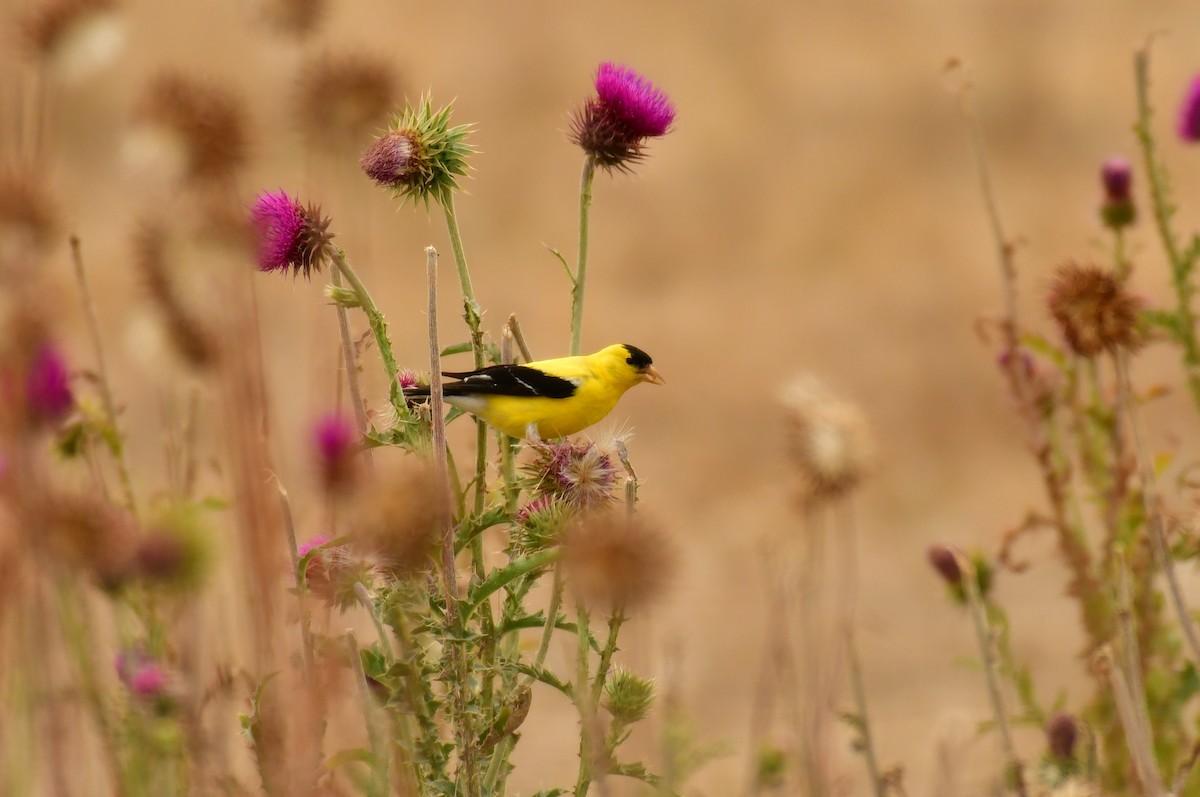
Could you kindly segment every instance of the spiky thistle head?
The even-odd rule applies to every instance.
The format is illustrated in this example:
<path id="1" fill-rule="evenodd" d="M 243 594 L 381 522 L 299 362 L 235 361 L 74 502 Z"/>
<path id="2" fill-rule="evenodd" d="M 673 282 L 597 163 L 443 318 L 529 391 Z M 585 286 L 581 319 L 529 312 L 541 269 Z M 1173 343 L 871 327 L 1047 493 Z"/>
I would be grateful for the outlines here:
<path id="1" fill-rule="evenodd" d="M 1128 161 L 1118 156 L 1104 162 L 1101 169 L 1101 181 L 1104 191 L 1104 199 L 1100 208 L 1100 217 L 1105 226 L 1117 230 L 1132 225 L 1136 219 L 1136 210 L 1131 193 L 1132 181 L 1132 167 Z"/>
<path id="2" fill-rule="evenodd" d="M 442 205 L 447 203 L 452 192 L 458 190 L 458 178 L 468 175 L 467 159 L 475 150 L 467 141 L 472 125 L 451 125 L 452 103 L 434 111 L 431 96 L 426 95 L 415 105 L 407 105 L 396 117 L 388 130 L 367 148 L 360 158 L 360 166 L 366 175 L 404 201 L 421 202 L 427 205 L 430 199 Z"/>
<path id="3" fill-rule="evenodd" d="M 587 100 L 572 116 L 570 137 L 602 168 L 628 170 L 645 156 L 644 144 L 648 138 L 660 137 L 668 132 L 675 117 L 675 108 L 667 95 L 633 69 L 605 61 L 599 67 L 594 80 L 595 95 Z"/>
<path id="4" fill-rule="evenodd" d="M 654 681 L 640 676 L 622 667 L 617 667 L 605 685 L 603 705 L 612 715 L 615 722 L 627 726 L 637 722 L 645 717 L 653 701 L 654 695 Z"/>
<path id="5" fill-rule="evenodd" d="M 623 472 L 616 455 L 593 442 L 566 439 L 538 447 L 534 459 L 524 468 L 533 480 L 532 488 L 540 495 L 556 497 L 572 508 L 585 509 L 594 508 L 611 502 L 616 488 L 620 485 Z"/>
<path id="6" fill-rule="evenodd" d="M 1116 276 L 1097 266 L 1067 263 L 1057 268 L 1047 300 L 1051 314 L 1059 326 L 1070 348 L 1077 354 L 1084 357 L 1092 357 L 1105 351 L 1114 351 L 1120 348 L 1136 348 L 1140 343 L 1137 327 L 1140 302 L 1128 292 Z"/>
<path id="7" fill-rule="evenodd" d="M 331 221 L 322 215 L 318 207 L 311 204 L 306 207 L 283 191 L 259 193 L 251 210 L 251 220 L 258 234 L 258 269 L 264 272 L 280 271 L 285 273 L 290 270 L 296 275 L 302 273 L 307 279 L 313 271 L 319 271 L 331 255 L 333 234 L 328 230 Z"/>

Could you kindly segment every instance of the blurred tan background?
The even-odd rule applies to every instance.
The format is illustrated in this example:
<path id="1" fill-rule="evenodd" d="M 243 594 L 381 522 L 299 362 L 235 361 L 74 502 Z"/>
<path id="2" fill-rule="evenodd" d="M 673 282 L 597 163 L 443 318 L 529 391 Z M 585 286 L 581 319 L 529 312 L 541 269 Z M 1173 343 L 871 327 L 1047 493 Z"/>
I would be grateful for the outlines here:
<path id="1" fill-rule="evenodd" d="M 608 58 L 632 66 L 666 90 L 678 106 L 677 123 L 634 174 L 597 177 L 584 349 L 626 341 L 651 352 L 668 385 L 629 393 L 609 425 L 635 429 L 630 451 L 643 481 L 643 507 L 667 524 L 683 555 L 671 603 L 633 626 L 626 659 L 659 676 L 667 650 L 680 651 L 679 692 L 700 739 L 730 748 L 694 778 L 690 794 L 730 795 L 744 783 L 751 698 L 767 630 L 761 557 L 799 529 L 789 502 L 776 393 L 793 373 L 815 373 L 865 409 L 879 441 L 880 466 L 856 501 L 861 547 L 860 641 L 878 751 L 885 764 L 904 763 L 909 794 L 935 793 L 940 749 L 962 766 L 953 794 L 986 793 L 995 738 L 973 736 L 988 713 L 967 618 L 948 605 L 923 556 L 937 539 L 994 549 L 1002 532 L 1040 502 L 1039 484 L 989 349 L 974 333 L 976 319 L 1000 307 L 999 278 L 964 131 L 942 69 L 951 56 L 969 64 L 984 113 L 998 200 L 1010 234 L 1021 239 L 1022 310 L 1045 330 L 1040 296 L 1051 267 L 1065 258 L 1101 257 L 1098 168 L 1112 154 L 1134 159 L 1132 53 L 1150 31 L 1168 31 L 1155 45 L 1153 96 L 1164 155 L 1175 170 L 1181 229 L 1192 229 L 1200 212 L 1200 148 L 1185 149 L 1173 137 L 1176 102 L 1197 70 L 1200 4 L 1034 0 L 939 2 L 701 2 L 335 3 L 318 35 L 302 44 L 270 32 L 251 4 L 230 0 L 125 3 L 126 46 L 108 69 L 61 89 L 53 110 L 51 182 L 67 229 L 82 236 L 142 479 L 153 481 L 158 463 L 157 395 L 182 377 L 153 356 L 143 292 L 129 261 L 131 224 L 156 196 L 122 158 L 129 116 L 147 77 L 168 66 L 232 84 L 251 105 L 254 165 L 242 192 L 284 188 L 321 203 L 390 323 L 400 360 L 421 367 L 425 321 L 422 247 L 431 242 L 443 252 L 443 342 L 464 339 L 441 218 L 397 205 L 359 174 L 351 153 L 339 164 L 304 154 L 290 110 L 296 68 L 309 54 L 359 49 L 391 58 L 406 93 L 456 101 L 455 120 L 476 123 L 474 172 L 457 204 L 478 297 L 492 334 L 516 311 L 536 356 L 566 352 L 569 286 L 546 246 L 574 251 L 579 151 L 565 139 L 570 110 L 588 94 L 595 65 Z M 307 423 L 332 402 L 337 333 L 320 284 L 263 277 L 258 282 L 281 478 L 303 492 Z M 1086 695 L 1075 613 L 1061 595 L 1065 576 L 1047 540 L 1023 547 L 1038 564 L 1027 575 L 1001 575 L 997 595 L 1011 610 L 1017 655 L 1034 668 L 1042 700 Z M 576 720 L 572 706 L 548 692 L 537 696 L 517 757 L 514 793 L 530 794 L 574 773 Z M 1133 234 L 1137 289 L 1161 298 L 1168 282 L 1151 229 L 1143 221 Z M 1178 397 L 1167 397 L 1149 420 L 1155 446 L 1195 440 L 1195 420 Z M 64 245 L 50 264 L 61 275 L 72 354 L 88 359 Z M 1152 350 L 1137 365 L 1140 381 L 1175 380 L 1175 356 Z M 865 788 L 861 765 L 843 743 L 835 766 L 853 793 Z M 304 534 L 320 532 L 315 507 L 297 506 Z M 1039 733 L 1021 729 L 1018 742 L 1031 755 L 1040 750 Z M 371 372 L 370 399 L 380 405 L 385 388 Z M 0 61 L 8 72 L 19 58 L 11 47 Z M 649 733 L 638 744 L 654 755 Z"/>

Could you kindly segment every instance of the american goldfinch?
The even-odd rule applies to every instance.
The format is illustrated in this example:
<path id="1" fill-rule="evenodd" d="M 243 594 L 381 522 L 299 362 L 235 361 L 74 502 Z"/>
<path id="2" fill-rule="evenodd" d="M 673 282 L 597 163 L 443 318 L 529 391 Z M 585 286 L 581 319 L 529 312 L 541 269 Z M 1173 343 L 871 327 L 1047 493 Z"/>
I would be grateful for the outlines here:
<path id="1" fill-rule="evenodd" d="M 603 419 L 627 390 L 641 382 L 663 385 L 664 381 L 645 352 L 629 344 L 614 344 L 587 356 L 573 356 L 533 362 L 523 365 L 495 365 L 468 372 L 443 372 L 444 376 L 460 380 L 444 384 L 442 392 L 446 403 L 472 414 L 512 437 L 534 440 L 559 437 L 575 433 Z M 430 388 L 425 386 L 404 389 L 405 398 L 420 400 L 429 396 Z"/>

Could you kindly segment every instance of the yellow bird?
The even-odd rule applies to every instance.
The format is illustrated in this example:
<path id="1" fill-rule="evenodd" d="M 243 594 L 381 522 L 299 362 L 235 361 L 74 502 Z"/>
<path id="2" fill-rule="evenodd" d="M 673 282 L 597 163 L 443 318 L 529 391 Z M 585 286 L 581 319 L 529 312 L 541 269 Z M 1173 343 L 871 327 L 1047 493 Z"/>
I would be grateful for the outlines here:
<path id="1" fill-rule="evenodd" d="M 632 345 L 614 344 L 587 356 L 573 356 L 533 362 L 523 365 L 495 365 L 468 372 L 443 372 L 444 376 L 460 380 L 443 384 L 444 402 L 473 414 L 509 436 L 534 441 L 573 434 L 604 419 L 627 390 L 639 383 L 665 384 L 649 355 Z M 419 400 L 430 395 L 428 386 L 404 389 L 405 398 Z"/>

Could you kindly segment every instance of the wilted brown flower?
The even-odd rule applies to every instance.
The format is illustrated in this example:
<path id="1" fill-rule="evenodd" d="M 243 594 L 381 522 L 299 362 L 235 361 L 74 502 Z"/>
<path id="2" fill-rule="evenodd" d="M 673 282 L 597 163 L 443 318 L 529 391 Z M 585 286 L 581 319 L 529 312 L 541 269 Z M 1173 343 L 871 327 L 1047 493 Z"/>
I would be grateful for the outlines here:
<path id="1" fill-rule="evenodd" d="M 134 242 L 135 260 L 149 294 L 159 309 L 172 343 L 183 359 L 194 367 L 202 368 L 211 364 L 216 356 L 216 343 L 212 332 L 184 302 L 172 276 L 168 263 L 168 232 L 160 222 L 146 222 L 136 230 Z"/>
<path id="2" fill-rule="evenodd" d="M 21 261 L 25 258 L 42 254 L 54 241 L 57 225 L 51 200 L 38 182 L 26 175 L 10 171 L 0 171 L 0 266 L 27 265 Z"/>
<path id="3" fill-rule="evenodd" d="M 1057 269 L 1048 296 L 1048 306 L 1053 317 L 1058 324 L 1070 348 L 1079 356 L 1088 357 L 1119 348 L 1134 348 L 1138 345 L 1137 324 L 1140 302 L 1128 292 L 1114 275 L 1096 266 L 1067 263 Z"/>
<path id="4" fill-rule="evenodd" d="M 426 568 L 432 563 L 431 550 L 449 511 L 445 488 L 429 464 L 409 456 L 402 464 L 383 470 L 372 479 L 361 484 L 360 493 L 353 501 L 353 514 L 348 526 L 351 538 L 351 548 L 357 552 L 378 557 L 381 564 L 396 575 L 405 575 Z"/>
<path id="5" fill-rule="evenodd" d="M 803 500 L 824 500 L 837 498 L 856 488 L 874 460 L 874 445 L 866 422 L 858 408 L 832 396 L 824 385 L 813 377 L 797 377 L 785 387 L 781 397 L 787 427 L 789 452 L 800 478 L 800 492 Z"/>
<path id="6" fill-rule="evenodd" d="M 82 75 L 110 60 L 120 47 L 124 38 L 117 13 L 117 3 L 113 0 L 48 0 L 33 8 L 23 22 L 22 30 L 28 48 L 39 57 L 71 75 Z"/>
<path id="7" fill-rule="evenodd" d="M 328 4 L 327 0 L 266 0 L 263 5 L 263 16 L 265 21 L 281 33 L 302 38 L 312 33 L 316 30 L 326 13 Z"/>
<path id="8" fill-rule="evenodd" d="M 326 55 L 311 60 L 301 68 L 293 111 L 298 128 L 312 142 L 325 144 L 358 143 L 385 124 L 397 101 L 397 81 L 392 67 L 388 60 L 358 53 Z"/>
<path id="9" fill-rule="evenodd" d="M 226 88 L 189 75 L 167 72 L 151 80 L 137 113 L 139 121 L 163 134 L 167 145 L 178 150 L 186 178 L 199 183 L 210 183 L 225 180 L 247 163 L 248 154 L 247 112 L 240 98 Z"/>
<path id="10" fill-rule="evenodd" d="M 52 553 L 70 564 L 90 572 L 103 588 L 116 588 L 135 572 L 135 542 L 132 520 L 105 502 L 81 495 L 55 494 L 33 498 L 31 509 L 39 524 L 39 533 L 44 535 Z"/>
<path id="11" fill-rule="evenodd" d="M 674 559 L 668 541 L 660 530 L 639 515 L 632 516 L 614 510 L 589 513 L 578 519 L 566 532 L 563 543 L 563 560 L 567 582 L 579 599 L 587 605 L 609 611 L 635 608 L 646 604 L 661 595 L 673 571 Z"/>

